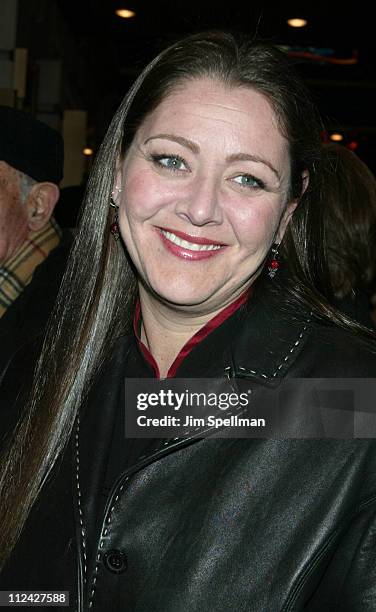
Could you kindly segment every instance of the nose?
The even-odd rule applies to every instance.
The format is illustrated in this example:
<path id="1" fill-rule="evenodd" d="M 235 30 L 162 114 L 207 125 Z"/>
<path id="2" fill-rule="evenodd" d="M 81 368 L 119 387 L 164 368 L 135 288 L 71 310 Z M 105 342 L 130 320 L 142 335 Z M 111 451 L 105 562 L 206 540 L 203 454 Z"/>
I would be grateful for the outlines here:
<path id="1" fill-rule="evenodd" d="M 220 181 L 217 177 L 208 175 L 204 176 L 197 176 L 191 185 L 188 193 L 178 203 L 176 207 L 176 212 L 179 216 L 189 220 L 193 225 L 200 226 L 212 224 L 214 225 L 222 223 L 222 207 L 220 201 Z"/>

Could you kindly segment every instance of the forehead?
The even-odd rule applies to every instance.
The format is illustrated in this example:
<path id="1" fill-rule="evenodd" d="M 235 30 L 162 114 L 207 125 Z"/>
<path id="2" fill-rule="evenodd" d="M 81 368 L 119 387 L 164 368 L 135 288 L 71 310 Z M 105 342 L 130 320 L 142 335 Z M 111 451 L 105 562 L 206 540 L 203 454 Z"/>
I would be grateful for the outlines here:
<path id="1" fill-rule="evenodd" d="M 251 148 L 253 153 L 267 153 L 275 158 L 275 163 L 280 156 L 285 158 L 288 144 L 279 127 L 277 116 L 266 96 L 251 87 L 241 86 L 230 86 L 212 78 L 203 78 L 181 83 L 175 88 L 144 121 L 140 129 L 141 135 L 149 136 L 153 132 L 169 133 L 173 130 L 183 136 L 205 142 L 215 140 L 216 146 Z"/>

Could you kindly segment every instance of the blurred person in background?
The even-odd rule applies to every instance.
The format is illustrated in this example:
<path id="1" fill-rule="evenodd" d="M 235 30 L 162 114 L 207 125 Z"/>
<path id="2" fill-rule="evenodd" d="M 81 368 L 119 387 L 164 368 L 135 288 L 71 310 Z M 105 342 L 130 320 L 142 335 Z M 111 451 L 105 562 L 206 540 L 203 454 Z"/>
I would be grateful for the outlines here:
<path id="1" fill-rule="evenodd" d="M 70 233 L 60 229 L 53 216 L 55 206 L 59 198 L 59 183 L 63 177 L 64 147 L 61 135 L 55 130 L 25 113 L 9 107 L 1 106 L 0 111 L 0 373 L 23 344 L 40 334 L 44 329 L 53 306 L 60 285 L 71 243 Z"/>
<path id="2" fill-rule="evenodd" d="M 330 279 L 336 306 L 351 318 L 368 327 L 372 326 L 374 322 L 371 317 L 372 299 L 376 292 L 376 180 L 372 172 L 358 156 L 342 145 L 334 143 L 323 144 L 327 160 L 327 169 L 329 173 L 325 195 L 326 204 L 322 209 Z"/>

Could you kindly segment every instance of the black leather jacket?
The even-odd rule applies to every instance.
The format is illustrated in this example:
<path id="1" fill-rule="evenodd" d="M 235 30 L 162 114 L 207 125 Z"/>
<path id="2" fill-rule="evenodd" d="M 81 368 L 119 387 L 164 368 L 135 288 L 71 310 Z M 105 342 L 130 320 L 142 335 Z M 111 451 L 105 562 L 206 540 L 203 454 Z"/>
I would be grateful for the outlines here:
<path id="1" fill-rule="evenodd" d="M 373 439 L 201 439 L 194 435 L 184 440 L 156 440 L 153 447 L 120 476 L 105 500 L 105 512 L 99 524 L 95 521 L 115 415 L 123 389 L 122 370 L 128 343 L 121 342 L 106 373 L 95 387 L 65 455 L 42 492 L 16 548 L 0 579 L 0 589 L 58 589 L 70 591 L 71 610 L 154 612 L 264 612 L 310 611 L 369 612 L 376 610 L 376 448 Z M 276 297 L 265 292 L 253 300 L 251 309 L 233 342 L 209 364 L 205 376 L 231 375 L 252 385 L 261 398 L 269 383 L 277 386 L 285 377 L 373 377 L 376 370 L 376 356 L 360 345 L 356 339 L 333 326 L 321 324 L 304 313 L 297 317 L 287 310 L 282 313 Z M 288 399 L 301 408 L 298 393 Z"/>

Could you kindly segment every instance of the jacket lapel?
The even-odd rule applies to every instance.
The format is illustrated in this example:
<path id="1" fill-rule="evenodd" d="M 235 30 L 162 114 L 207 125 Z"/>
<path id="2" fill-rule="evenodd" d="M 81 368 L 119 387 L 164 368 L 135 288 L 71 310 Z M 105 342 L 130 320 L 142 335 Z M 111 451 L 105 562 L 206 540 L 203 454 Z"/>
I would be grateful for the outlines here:
<path id="1" fill-rule="evenodd" d="M 74 489 L 78 489 L 77 493 L 78 515 L 81 519 L 85 546 L 91 543 L 95 545 L 98 514 L 98 509 L 101 505 L 102 490 L 106 472 L 111 446 L 111 441 L 116 420 L 117 411 L 121 401 L 124 385 L 124 374 L 125 362 L 128 350 L 128 343 L 123 338 L 117 344 L 113 355 L 106 369 L 99 375 L 97 383 L 90 392 L 76 428 L 76 442 L 73 446 L 73 465 Z M 90 560 L 91 549 L 86 549 L 85 554 Z"/>
<path id="2" fill-rule="evenodd" d="M 266 281 L 258 292 L 256 291 L 250 304 L 247 319 L 240 333 L 230 347 L 231 376 L 237 378 L 251 378 L 267 386 L 277 386 L 280 378 L 285 377 L 305 345 L 310 332 L 314 314 L 300 305 L 299 310 L 288 301 L 287 293 L 283 286 Z"/>

